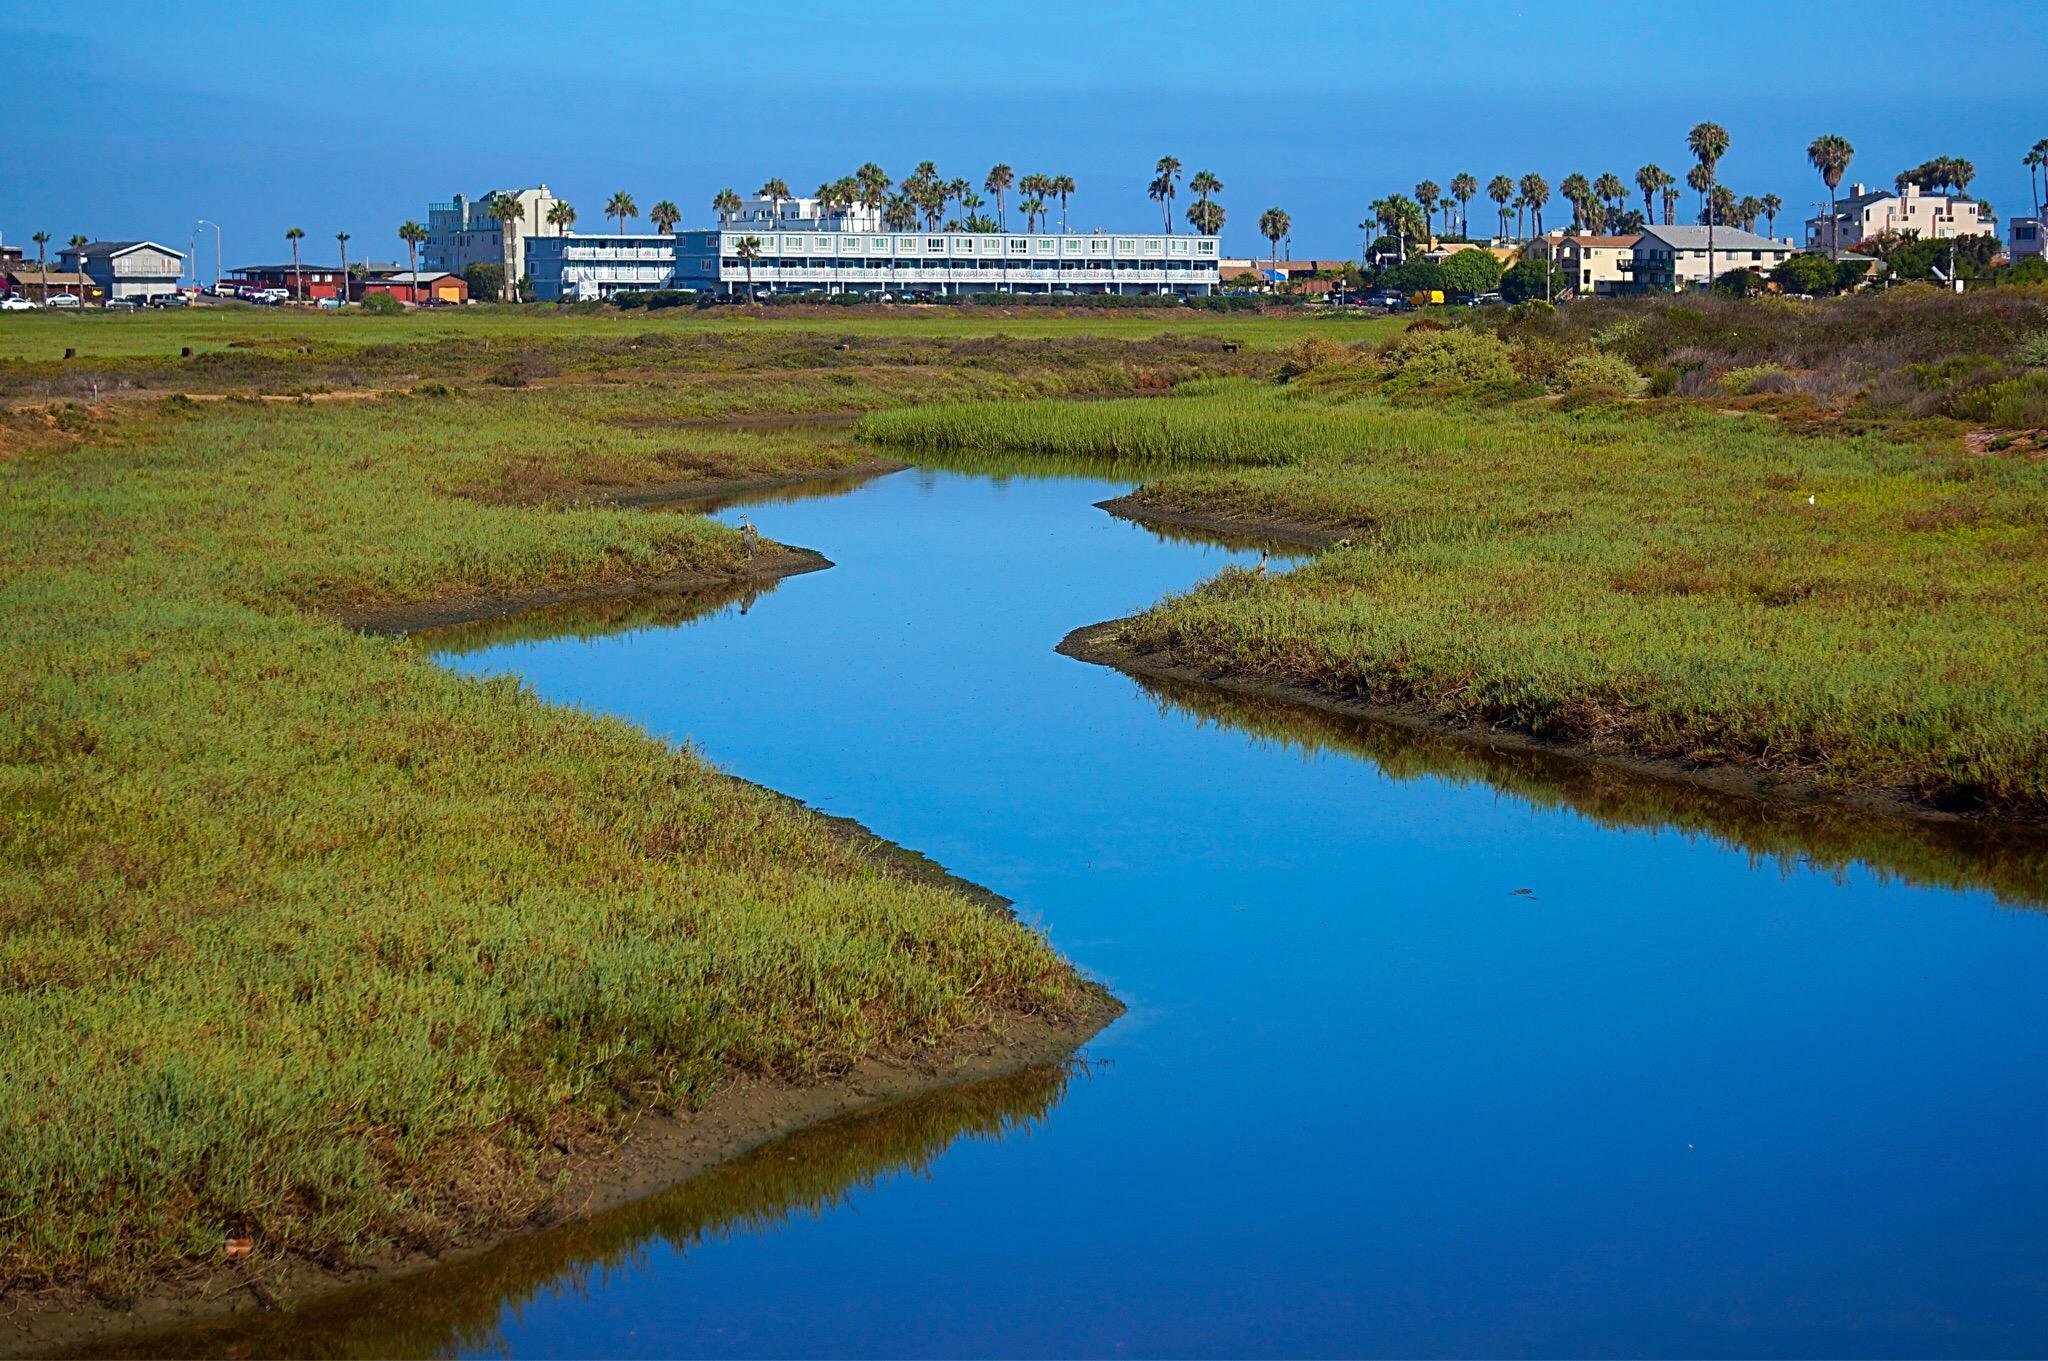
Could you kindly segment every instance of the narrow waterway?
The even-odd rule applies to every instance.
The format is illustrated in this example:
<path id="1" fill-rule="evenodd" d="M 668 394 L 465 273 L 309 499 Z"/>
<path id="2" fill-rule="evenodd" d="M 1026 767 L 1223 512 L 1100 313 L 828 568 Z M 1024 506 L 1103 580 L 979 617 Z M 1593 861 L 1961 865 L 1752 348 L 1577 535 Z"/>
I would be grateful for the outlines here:
<path id="1" fill-rule="evenodd" d="M 1037 1073 L 815 1130 L 654 1200 L 356 1300 L 337 1316 L 243 1339 L 272 1349 L 530 1355 L 2039 1354 L 2048 1349 L 2048 927 L 2039 844 L 1783 810 L 1620 778 L 1563 760 L 1482 756 L 1466 746 L 1152 686 L 1053 653 L 1070 628 L 1130 613 L 1253 554 L 1151 533 L 1092 508 L 1129 484 L 1099 476 L 1004 476 L 918 469 L 748 511 L 769 537 L 822 550 L 838 565 L 744 599 L 543 617 L 450 638 L 444 661 L 470 674 L 517 673 L 548 698 L 628 717 L 736 772 L 868 826 L 1007 896 L 1131 1010 L 1086 1050 L 1086 1071 Z"/>

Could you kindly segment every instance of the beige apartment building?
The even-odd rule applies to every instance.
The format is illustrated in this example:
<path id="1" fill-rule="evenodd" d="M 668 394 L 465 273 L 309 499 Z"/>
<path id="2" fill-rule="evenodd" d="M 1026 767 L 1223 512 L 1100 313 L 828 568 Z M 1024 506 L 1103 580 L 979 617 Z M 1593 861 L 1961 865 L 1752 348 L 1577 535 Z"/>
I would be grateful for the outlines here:
<path id="1" fill-rule="evenodd" d="M 1522 249 L 1527 258 L 1553 261 L 1565 277 L 1568 287 L 1579 296 L 1602 296 L 1624 291 L 1635 281 L 1633 265 L 1636 247 L 1641 238 L 1637 235 L 1574 235 L 1558 232 L 1534 239 Z"/>
<path id="2" fill-rule="evenodd" d="M 555 234 L 558 229 L 548 224 L 548 215 L 557 201 L 545 183 L 533 188 L 494 190 L 473 200 L 459 193 L 449 202 L 430 204 L 427 224 L 428 234 L 422 261 L 424 269 L 459 274 L 471 264 L 502 264 L 504 248 L 501 225 L 491 213 L 490 204 L 500 196 L 515 199 L 522 208 L 520 225 L 513 242 L 513 273 L 515 280 L 527 275 L 525 252 L 526 240 L 545 234 Z"/>
<path id="3" fill-rule="evenodd" d="M 1806 220 L 1806 238 L 1809 249 L 1824 252 L 1834 249 L 1846 250 L 1866 240 L 1888 233 L 1910 234 L 1924 240 L 1976 235 L 1995 232 L 1995 221 L 1976 199 L 1924 193 L 1918 185 L 1909 183 L 1899 192 L 1869 189 L 1862 183 L 1853 183 L 1850 194 L 1837 202 L 1832 233 L 1826 212 Z"/>

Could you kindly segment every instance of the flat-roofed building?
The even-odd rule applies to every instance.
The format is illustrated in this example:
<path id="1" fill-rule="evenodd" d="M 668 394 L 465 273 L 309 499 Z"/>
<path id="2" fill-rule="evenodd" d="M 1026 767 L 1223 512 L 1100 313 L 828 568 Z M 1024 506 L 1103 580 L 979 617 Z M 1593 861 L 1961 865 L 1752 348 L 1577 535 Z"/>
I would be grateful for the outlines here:
<path id="1" fill-rule="evenodd" d="M 459 274 L 473 264 L 503 265 L 504 245 L 502 225 L 492 214 L 491 205 L 497 198 L 510 198 L 518 202 L 522 210 L 518 229 L 513 238 L 512 271 L 515 282 L 527 273 L 526 250 L 528 242 L 559 230 L 547 221 L 557 200 L 545 183 L 532 188 L 493 190 L 473 200 L 459 193 L 447 202 L 430 204 L 422 261 L 423 269 Z"/>
<path id="2" fill-rule="evenodd" d="M 665 289 L 675 286 L 677 236 L 652 234 L 575 234 L 538 237 L 527 243 L 527 268 L 536 301 L 567 301 L 608 298 L 618 293 Z"/>
<path id="3" fill-rule="evenodd" d="M 1088 293 L 1205 295 L 1219 284 L 1217 238 L 1207 236 L 1109 233 L 1085 234 L 950 232 L 882 232 L 858 230 L 753 231 L 727 228 L 683 231 L 676 236 L 676 285 L 724 294 L 809 292 L 955 296 L 982 293 Z M 740 244 L 750 239 L 758 242 L 758 255 L 750 262 L 741 257 Z"/>
<path id="4" fill-rule="evenodd" d="M 2009 222 L 2008 253 L 2014 262 L 2048 254 L 2048 236 L 2044 236 L 2044 219 L 2039 217 L 2016 217 Z"/>
<path id="5" fill-rule="evenodd" d="M 1852 184 L 1850 194 L 1836 201 L 1832 225 L 1826 212 L 1806 220 L 1807 245 L 1814 250 L 1846 249 L 1886 234 L 1911 235 L 1924 240 L 1986 234 L 1995 230 L 1995 220 L 1978 200 L 1966 197 L 1924 193 L 1918 184 L 1907 182 L 1899 191 L 1871 190 L 1861 183 Z"/>

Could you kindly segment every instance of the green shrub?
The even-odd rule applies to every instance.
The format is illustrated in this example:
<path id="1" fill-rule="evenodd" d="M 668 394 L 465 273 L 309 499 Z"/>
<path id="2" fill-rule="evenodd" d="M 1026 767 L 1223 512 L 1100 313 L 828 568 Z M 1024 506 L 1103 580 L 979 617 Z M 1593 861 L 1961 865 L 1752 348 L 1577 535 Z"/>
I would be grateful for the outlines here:
<path id="1" fill-rule="evenodd" d="M 1789 390 L 1794 377 L 1781 367 L 1773 364 L 1759 364 L 1730 370 L 1721 380 L 1722 388 L 1730 394 L 1741 396 Z"/>
<path id="2" fill-rule="evenodd" d="M 2031 371 L 2019 377 L 1964 389 L 1947 399 L 1943 407 L 1952 415 L 2006 429 L 2048 428 L 2048 372 Z"/>
<path id="3" fill-rule="evenodd" d="M 2016 362 L 2023 366 L 2031 368 L 2048 368 L 2048 331 L 2039 331 L 2023 337 L 2015 348 L 2014 357 Z"/>
<path id="4" fill-rule="evenodd" d="M 1440 267 L 1444 286 L 1447 290 L 1463 293 L 1478 293 L 1493 290 L 1499 286 L 1502 275 L 1502 267 L 1499 261 L 1487 250 L 1475 249 L 1456 252 L 1446 258 Z"/>
<path id="5" fill-rule="evenodd" d="M 1564 275 L 1553 263 L 1525 258 L 1504 272 L 1502 276 L 1499 290 L 1509 303 L 1518 303 L 1531 300 L 1540 300 L 1560 295 L 1568 285 Z"/>
<path id="6" fill-rule="evenodd" d="M 1644 385 L 1641 375 L 1626 361 L 1614 355 L 1594 353 L 1578 355 L 1564 362 L 1557 371 L 1554 382 L 1560 390 L 1575 394 L 1608 393 L 1625 396 L 1634 394 Z"/>
<path id="7" fill-rule="evenodd" d="M 1477 389 L 1513 384 L 1520 379 L 1507 346 L 1493 335 L 1467 330 L 1412 329 L 1391 340 L 1381 349 L 1381 358 L 1392 373 L 1387 385 L 1395 391 L 1438 388 Z"/>
<path id="8" fill-rule="evenodd" d="M 404 304 L 397 298 L 387 293 L 369 293 L 362 299 L 361 306 L 364 312 L 376 315 L 401 315 L 405 310 Z"/>

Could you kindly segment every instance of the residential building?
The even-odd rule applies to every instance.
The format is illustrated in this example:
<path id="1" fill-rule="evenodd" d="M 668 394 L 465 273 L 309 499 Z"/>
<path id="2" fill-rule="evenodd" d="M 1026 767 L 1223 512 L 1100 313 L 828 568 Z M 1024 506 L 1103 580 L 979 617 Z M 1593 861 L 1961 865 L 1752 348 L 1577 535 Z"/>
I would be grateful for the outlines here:
<path id="1" fill-rule="evenodd" d="M 98 300 L 103 295 L 91 277 L 81 272 L 52 270 L 41 272 L 33 264 L 11 267 L 0 280 L 5 282 L 4 292 L 10 296 L 22 296 L 39 303 L 47 296 L 69 294 L 87 302 Z"/>
<path id="2" fill-rule="evenodd" d="M 454 305 L 467 302 L 469 298 L 468 284 L 462 276 L 442 271 L 421 271 L 416 275 L 408 270 L 363 279 L 359 287 L 360 295 L 385 294 L 409 303 Z"/>
<path id="3" fill-rule="evenodd" d="M 1606 296 L 1638 290 L 1636 278 L 1636 248 L 1643 238 L 1639 235 L 1576 235 L 1554 232 L 1527 242 L 1521 251 L 1525 258 L 1552 260 L 1563 275 L 1570 291 L 1578 296 Z"/>
<path id="4" fill-rule="evenodd" d="M 1702 225 L 1655 225 L 1646 227 L 1637 240 L 1628 268 L 1638 289 L 1674 291 L 1705 284 L 1730 270 L 1749 269 L 1767 273 L 1799 251 L 1791 241 L 1768 238 L 1735 227 L 1719 225 L 1711 229 L 1713 250 L 1709 276 L 1709 228 Z"/>
<path id="5" fill-rule="evenodd" d="M 722 216 L 720 226 L 727 229 L 744 229 L 752 231 L 798 229 L 817 230 L 882 231 L 884 226 L 880 209 L 854 204 L 843 210 L 827 213 L 817 198 L 785 198 L 778 200 L 756 197 L 743 199 L 738 210 Z"/>
<path id="6" fill-rule="evenodd" d="M 682 231 L 676 236 L 676 285 L 736 295 L 753 286 L 757 291 L 960 295 L 992 292 L 1209 294 L 1219 283 L 1217 238 L 1191 235 L 922 232 L 891 233 L 860 230 L 768 231 L 715 229 Z M 750 238 L 759 242 L 759 255 L 750 263 L 739 258 L 739 244 Z"/>
<path id="7" fill-rule="evenodd" d="M 225 282 L 230 286 L 252 289 L 282 288 L 291 293 L 294 299 L 316 300 L 339 297 L 342 291 L 341 274 L 339 266 L 303 261 L 296 265 L 290 263 L 244 266 L 228 270 Z"/>
<path id="8" fill-rule="evenodd" d="M 103 297 L 141 299 L 180 291 L 185 259 L 184 254 L 150 241 L 99 241 L 77 248 L 64 248 L 59 257 L 61 268 L 89 275 Z"/>
<path id="9" fill-rule="evenodd" d="M 493 201 L 504 196 L 517 200 L 522 210 L 519 228 L 514 235 L 512 265 L 515 280 L 527 274 L 526 246 L 529 241 L 559 230 L 548 223 L 548 216 L 557 201 L 545 183 L 532 188 L 494 190 L 474 200 L 458 193 L 448 202 L 430 204 L 422 263 L 425 269 L 459 274 L 473 264 L 499 265 L 505 261 L 502 225 L 490 212 Z"/>
<path id="10" fill-rule="evenodd" d="M 1889 233 L 1913 236 L 1923 240 L 1995 233 L 1995 220 L 1985 206 L 1975 199 L 1924 193 L 1917 184 L 1907 183 L 1901 191 L 1869 190 L 1863 183 L 1852 183 L 1849 196 L 1837 200 L 1832 231 L 1826 212 L 1806 220 L 1806 242 L 1812 250 L 1848 249 L 1870 239 Z"/>
<path id="11" fill-rule="evenodd" d="M 2048 253 L 2048 235 L 2044 235 L 2044 219 L 2040 217 L 2017 217 L 2009 223 L 2008 254 L 2014 262 L 2033 257 L 2040 257 Z"/>
<path id="12" fill-rule="evenodd" d="M 676 265 L 676 236 L 645 234 L 573 234 L 537 237 L 527 243 L 527 273 L 532 285 L 532 296 L 539 301 L 580 300 L 606 298 L 620 292 L 672 288 Z"/>

